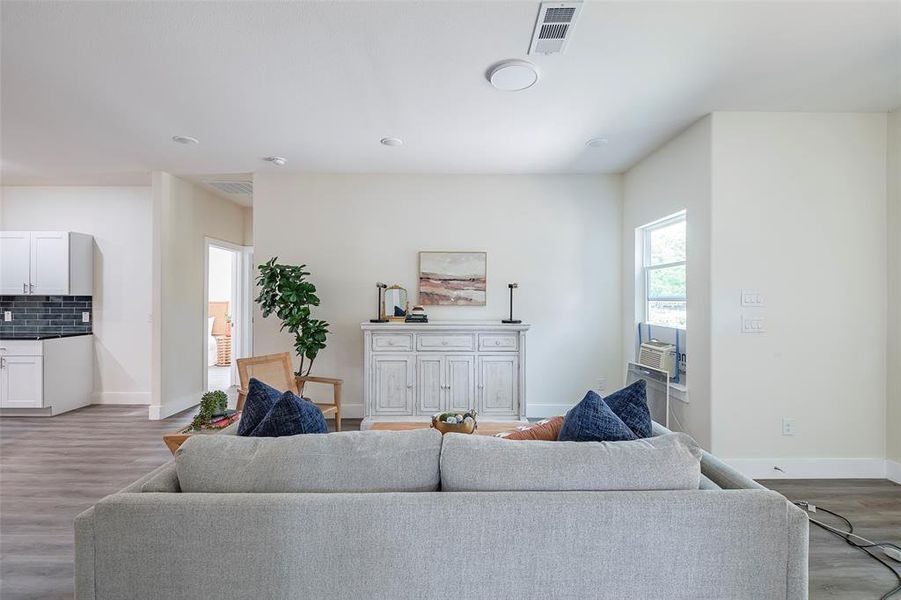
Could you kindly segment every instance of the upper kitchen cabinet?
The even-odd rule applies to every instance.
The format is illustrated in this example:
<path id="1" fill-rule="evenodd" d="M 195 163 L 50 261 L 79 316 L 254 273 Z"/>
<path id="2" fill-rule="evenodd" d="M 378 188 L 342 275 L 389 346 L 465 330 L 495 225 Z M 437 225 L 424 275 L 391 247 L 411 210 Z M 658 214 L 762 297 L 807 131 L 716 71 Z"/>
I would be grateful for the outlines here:
<path id="1" fill-rule="evenodd" d="M 93 279 L 93 239 L 91 235 L 69 232 L 36 231 L 32 232 L 5 231 L 0 233 L 0 295 L 70 295 L 87 296 L 92 295 Z"/>

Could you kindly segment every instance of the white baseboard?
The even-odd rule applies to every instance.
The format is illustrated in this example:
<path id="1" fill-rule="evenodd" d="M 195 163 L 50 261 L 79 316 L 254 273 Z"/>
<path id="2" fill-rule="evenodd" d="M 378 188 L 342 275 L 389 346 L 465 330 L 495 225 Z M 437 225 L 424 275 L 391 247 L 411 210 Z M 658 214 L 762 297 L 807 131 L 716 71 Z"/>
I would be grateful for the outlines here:
<path id="1" fill-rule="evenodd" d="M 878 479 L 886 478 L 886 460 L 878 458 L 793 458 L 733 459 L 725 458 L 725 462 L 749 478 L 756 479 L 847 479 L 873 478 Z M 775 470 L 776 465 L 783 471 Z"/>
<path id="2" fill-rule="evenodd" d="M 151 405 L 151 392 L 95 392 L 92 397 L 92 404 L 129 405 Z"/>
<path id="3" fill-rule="evenodd" d="M 529 403 L 527 406 L 527 418 L 545 418 L 555 416 L 563 416 L 574 405 L 570 404 L 537 404 Z"/>
<path id="4" fill-rule="evenodd" d="M 886 460 L 886 478 L 895 483 L 901 484 L 901 463 L 891 460 Z"/>

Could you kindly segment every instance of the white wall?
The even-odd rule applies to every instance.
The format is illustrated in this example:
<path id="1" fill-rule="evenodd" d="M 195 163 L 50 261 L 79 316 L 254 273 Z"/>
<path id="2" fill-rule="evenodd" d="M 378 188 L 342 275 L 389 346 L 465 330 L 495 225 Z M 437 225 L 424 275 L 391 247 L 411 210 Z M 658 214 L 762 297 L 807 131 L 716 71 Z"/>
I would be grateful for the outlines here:
<path id="1" fill-rule="evenodd" d="M 901 483 L 901 108 L 888 115 L 887 187 L 888 209 L 888 304 L 887 367 L 886 456 L 893 463 L 889 464 L 890 474 L 896 482 Z"/>
<path id="2" fill-rule="evenodd" d="M 637 228 L 685 209 L 687 221 L 687 250 L 688 344 L 686 348 L 689 387 L 687 404 L 678 400 L 671 402 L 671 426 L 689 433 L 705 448 L 710 448 L 710 371 L 709 284 L 711 156 L 710 152 L 711 118 L 706 116 L 634 166 L 624 176 L 622 267 L 623 273 L 622 303 L 623 349 L 624 360 L 634 360 L 637 340 L 636 326 L 644 311 L 636 291 L 641 289 L 640 268 L 641 257 L 636 238 Z"/>
<path id="3" fill-rule="evenodd" d="M 314 314 L 332 324 L 327 347 L 314 364 L 314 374 L 344 378 L 347 415 L 361 414 L 363 349 L 360 323 L 375 316 L 377 280 L 405 286 L 417 302 L 419 250 L 472 250 L 488 252 L 488 290 L 486 307 L 426 307 L 431 319 L 499 319 L 505 317 L 509 282 L 520 282 L 516 297 L 517 317 L 533 325 L 529 335 L 527 376 L 529 415 L 561 414 L 605 375 L 613 386 L 622 380 L 620 313 L 620 178 L 616 176 L 449 176 L 305 175 L 258 173 L 254 179 L 254 258 L 258 264 L 276 255 L 284 263 L 307 263 L 322 302 Z M 291 350 L 290 336 L 279 332 L 276 318 L 263 319 L 257 312 L 254 324 L 254 354 Z"/>
<path id="4" fill-rule="evenodd" d="M 213 195 L 201 187 L 163 172 L 153 172 L 154 231 L 153 236 L 153 297 L 154 317 L 152 363 L 152 386 L 153 396 L 150 412 L 151 419 L 160 419 L 197 404 L 204 390 L 203 375 L 206 368 L 206 335 L 204 283 L 205 238 L 210 237 L 236 244 L 243 244 L 247 209 Z"/>
<path id="5" fill-rule="evenodd" d="M 3 201 L 0 210 L 0 225 L 3 229 L 76 231 L 93 235 L 95 244 L 94 261 L 93 328 L 96 357 L 95 366 L 95 402 L 150 404 L 151 304 L 151 189 L 147 187 L 3 187 L 2 192 Z"/>
<path id="6" fill-rule="evenodd" d="M 712 244 L 711 253 L 712 333 L 712 451 L 754 475 L 776 474 L 771 465 L 781 465 L 789 478 L 823 466 L 857 476 L 880 476 L 885 450 L 886 285 L 886 120 L 884 114 L 718 113 L 713 114 Z M 743 312 L 757 312 L 766 318 L 766 334 L 741 334 L 739 321 Z M 764 309 L 741 309 L 739 297 L 742 288 L 761 290 L 767 303 Z M 798 435 L 782 436 L 782 417 L 797 419 Z"/>

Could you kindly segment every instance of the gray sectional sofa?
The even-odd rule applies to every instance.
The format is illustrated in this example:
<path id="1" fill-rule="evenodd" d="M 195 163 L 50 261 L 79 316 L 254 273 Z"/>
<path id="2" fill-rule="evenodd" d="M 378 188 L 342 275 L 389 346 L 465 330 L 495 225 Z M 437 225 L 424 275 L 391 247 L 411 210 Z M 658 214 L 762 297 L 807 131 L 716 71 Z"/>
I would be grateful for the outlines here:
<path id="1" fill-rule="evenodd" d="M 123 490 L 105 498 L 76 518 L 76 597 L 80 600 L 209 598 L 226 599 L 336 598 L 425 599 L 431 598 L 806 599 L 808 526 L 804 512 L 698 449 L 688 437 L 656 427 L 658 438 L 612 445 L 557 442 L 521 442 L 434 432 L 360 432 L 272 439 L 198 436 L 186 442 L 173 460 Z"/>

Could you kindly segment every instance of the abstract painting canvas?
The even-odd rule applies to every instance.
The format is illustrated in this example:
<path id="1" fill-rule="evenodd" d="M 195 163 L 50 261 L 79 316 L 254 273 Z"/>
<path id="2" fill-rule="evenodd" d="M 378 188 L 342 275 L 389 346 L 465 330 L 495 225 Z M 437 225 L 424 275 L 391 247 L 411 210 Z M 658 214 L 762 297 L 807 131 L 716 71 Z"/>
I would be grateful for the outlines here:
<path id="1" fill-rule="evenodd" d="M 435 252 L 427 251 L 420 254 L 419 304 L 427 305 L 485 306 L 486 302 L 486 284 L 487 254 L 483 252 Z"/>

